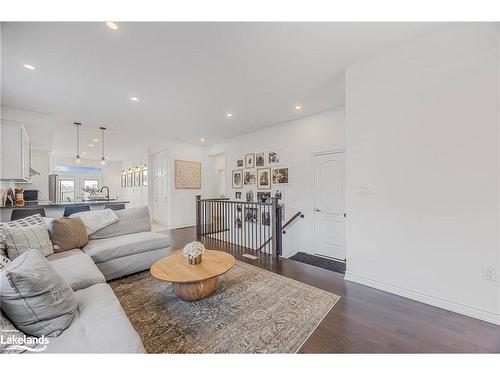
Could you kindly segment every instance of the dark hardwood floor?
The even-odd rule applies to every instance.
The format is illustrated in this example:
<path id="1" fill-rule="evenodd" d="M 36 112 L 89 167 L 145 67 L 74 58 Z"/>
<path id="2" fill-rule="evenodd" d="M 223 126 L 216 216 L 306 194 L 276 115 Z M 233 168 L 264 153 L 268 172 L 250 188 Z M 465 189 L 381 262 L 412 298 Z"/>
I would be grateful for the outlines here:
<path id="1" fill-rule="evenodd" d="M 331 292 L 342 297 L 300 349 L 304 353 L 483 353 L 500 353 L 500 327 L 495 325 L 381 291 L 344 280 L 341 274 L 283 258 L 276 259 L 264 254 L 258 254 L 258 259 L 252 260 L 241 256 L 244 252 L 252 252 L 230 244 L 208 239 L 202 239 L 206 247 L 228 251 L 241 261 Z M 169 231 L 172 238 L 172 249 L 182 248 L 187 242 L 196 240 L 194 227 Z"/>

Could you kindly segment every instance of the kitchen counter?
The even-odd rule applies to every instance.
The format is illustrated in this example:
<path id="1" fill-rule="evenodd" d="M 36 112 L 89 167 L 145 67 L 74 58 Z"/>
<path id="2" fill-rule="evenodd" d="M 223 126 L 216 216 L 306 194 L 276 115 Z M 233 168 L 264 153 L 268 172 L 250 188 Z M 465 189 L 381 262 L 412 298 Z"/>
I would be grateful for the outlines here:
<path id="1" fill-rule="evenodd" d="M 40 201 L 36 204 L 31 204 L 23 206 L 4 206 L 0 207 L 0 222 L 10 221 L 11 215 L 13 209 L 30 209 L 43 208 L 47 217 L 53 217 L 55 218 L 62 217 L 64 212 L 64 207 L 68 206 L 77 205 L 89 205 L 92 210 L 97 210 L 104 209 L 105 205 L 126 204 L 130 201 L 118 200 L 100 200 L 98 201 L 68 202 L 62 203 L 54 203 L 47 201 Z"/>
<path id="2" fill-rule="evenodd" d="M 96 201 L 71 202 L 55 203 L 48 201 L 40 201 L 35 204 L 30 204 L 23 206 L 1 206 L 0 208 L 1 210 L 10 209 L 25 209 L 36 208 L 59 207 L 63 207 L 75 205 L 88 205 L 92 206 L 110 204 L 124 204 L 129 203 L 129 201 L 113 200 L 100 200 Z"/>

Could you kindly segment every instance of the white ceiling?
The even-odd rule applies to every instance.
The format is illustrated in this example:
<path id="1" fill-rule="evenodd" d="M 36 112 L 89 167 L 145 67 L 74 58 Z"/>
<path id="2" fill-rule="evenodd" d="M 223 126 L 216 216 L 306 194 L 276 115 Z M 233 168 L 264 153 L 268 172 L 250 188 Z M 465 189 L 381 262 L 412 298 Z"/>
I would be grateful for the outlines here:
<path id="1" fill-rule="evenodd" d="M 2 29 L 2 105 L 46 114 L 57 119 L 55 126 L 68 126 L 75 121 L 80 121 L 96 132 L 99 125 L 107 126 L 111 134 L 145 134 L 196 143 L 203 137 L 210 143 L 338 106 L 344 103 L 344 70 L 346 66 L 386 48 L 403 42 L 438 25 L 429 23 L 118 23 L 120 29 L 115 32 L 109 30 L 104 23 L 4 23 Z M 35 71 L 22 67 L 25 63 L 35 66 Z M 134 95 L 141 100 L 136 103 L 129 101 Z M 234 114 L 232 119 L 225 118 L 226 111 Z M 294 109 L 296 104 L 303 105 L 301 112 Z"/>

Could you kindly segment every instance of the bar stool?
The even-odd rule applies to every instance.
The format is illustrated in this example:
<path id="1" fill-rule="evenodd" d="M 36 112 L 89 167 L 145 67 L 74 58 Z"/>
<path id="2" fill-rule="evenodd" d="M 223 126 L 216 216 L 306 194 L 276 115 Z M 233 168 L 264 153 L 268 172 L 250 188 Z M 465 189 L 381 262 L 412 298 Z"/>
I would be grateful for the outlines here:
<path id="1" fill-rule="evenodd" d="M 75 213 L 80 212 L 90 211 L 90 206 L 88 205 L 70 205 L 65 207 L 63 215 L 65 217 L 67 217 Z"/>
<path id="2" fill-rule="evenodd" d="M 121 210 L 125 209 L 125 204 L 106 204 L 104 208 L 106 209 L 117 210 Z"/>
<path id="3" fill-rule="evenodd" d="M 35 208 L 31 209 L 25 208 L 27 209 L 13 209 L 11 213 L 11 216 L 10 220 L 12 221 L 22 219 L 29 216 L 37 214 L 39 214 L 43 217 L 47 217 L 46 216 L 44 208 Z"/>

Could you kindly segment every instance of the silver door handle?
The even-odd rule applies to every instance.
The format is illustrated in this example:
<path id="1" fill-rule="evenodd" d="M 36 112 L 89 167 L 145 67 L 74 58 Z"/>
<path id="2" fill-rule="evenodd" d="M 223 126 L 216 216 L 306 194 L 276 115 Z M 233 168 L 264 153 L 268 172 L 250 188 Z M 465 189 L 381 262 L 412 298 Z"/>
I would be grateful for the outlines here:
<path id="1" fill-rule="evenodd" d="M 321 210 L 316 208 L 313 210 L 316 212 L 321 212 Z"/>

